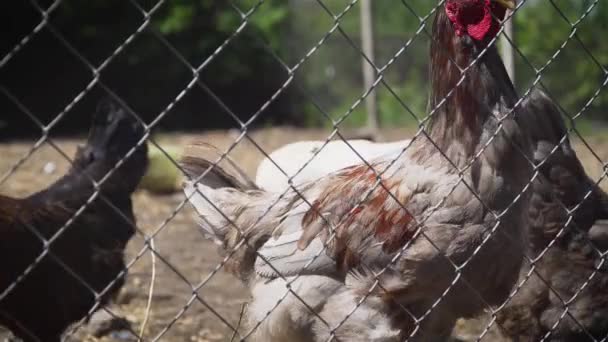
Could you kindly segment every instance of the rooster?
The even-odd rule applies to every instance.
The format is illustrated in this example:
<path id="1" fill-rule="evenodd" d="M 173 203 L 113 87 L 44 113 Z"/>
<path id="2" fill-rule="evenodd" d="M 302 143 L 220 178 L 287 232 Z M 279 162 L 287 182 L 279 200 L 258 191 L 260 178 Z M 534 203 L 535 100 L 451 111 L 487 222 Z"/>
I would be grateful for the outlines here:
<path id="1" fill-rule="evenodd" d="M 516 106 L 517 96 L 493 43 L 507 8 L 514 8 L 513 0 L 448 0 L 435 18 L 431 48 L 432 117 L 427 135 L 418 136 L 397 158 L 380 157 L 362 165 L 342 169 L 282 194 L 264 191 L 194 154 L 187 155 L 182 162 L 191 179 L 185 186 L 185 194 L 196 210 L 201 227 L 226 255 L 229 269 L 249 285 L 254 296 L 248 314 L 259 341 L 323 341 L 333 337 L 346 341 L 398 341 L 412 334 L 422 341 L 446 340 L 459 317 L 472 317 L 489 306 L 502 305 L 518 277 L 526 246 L 528 194 L 525 190 L 532 177 L 530 141 L 513 117 L 522 114 Z M 272 301 L 280 290 L 288 296 L 290 305 Z"/>
<path id="2" fill-rule="evenodd" d="M 536 258 L 557 237 L 556 243 L 534 266 L 541 278 L 534 273 L 529 277 L 530 269 L 529 264 L 522 268 L 520 281 L 526 282 L 508 305 L 497 313 L 497 322 L 504 334 L 518 341 L 538 341 L 551 330 L 550 339 L 569 341 L 592 341 L 591 337 L 600 340 L 608 334 L 608 298 L 604 294 L 608 279 L 605 274 L 606 267 L 596 272 L 592 280 L 569 305 L 569 314 L 560 319 L 565 307 L 564 302 L 573 296 L 589 278 L 601 261 L 600 253 L 608 251 L 608 197 L 586 174 L 567 137 L 567 130 L 558 108 L 542 90 L 535 88 L 523 102 L 522 107 L 526 109 L 526 115 L 518 118 L 529 134 L 533 144 L 535 164 L 539 166 L 541 174 L 533 184 L 533 194 L 529 211 L 530 229 L 530 258 Z M 363 140 L 332 141 L 319 151 L 325 142 L 319 141 L 299 142 L 287 145 L 277 150 L 261 163 L 257 171 L 256 184 L 265 190 L 283 193 L 288 187 L 287 176 L 294 176 L 293 183 L 313 181 L 342 168 L 362 164 L 362 160 L 371 160 L 378 157 L 396 155 L 409 144 L 410 139 L 389 143 L 374 143 Z M 574 210 L 570 225 L 567 210 Z M 314 157 L 311 162 L 299 172 L 306 162 Z M 558 329 L 551 328 L 559 321 Z M 558 238 L 558 232 L 563 229 L 563 233 Z M 283 170 L 276 168 L 275 163 Z"/>
<path id="3" fill-rule="evenodd" d="M 540 277 L 534 271 L 531 276 L 529 264 L 521 270 L 521 280 L 526 282 L 512 301 L 498 313 L 498 322 L 505 334 L 518 341 L 538 341 L 550 332 L 548 340 L 569 341 L 585 341 L 600 340 L 608 335 L 608 296 L 604 295 L 608 280 L 605 263 L 601 269 L 596 269 L 602 259 L 601 253 L 608 252 L 608 196 L 586 174 L 567 137 L 567 130 L 559 109 L 541 89 L 535 87 L 521 105 L 527 114 L 518 118 L 530 136 L 533 144 L 535 164 L 539 166 L 541 174 L 533 184 L 533 195 L 529 212 L 531 239 L 529 249 L 530 257 L 536 259 L 555 238 L 556 242 L 534 266 Z M 262 161 L 256 172 L 256 184 L 262 189 L 281 193 L 290 187 L 288 180 L 291 176 L 293 185 L 314 181 L 330 173 L 384 156 L 397 156 L 411 141 L 405 140 L 388 143 L 375 143 L 364 140 L 337 140 L 326 143 L 322 141 L 305 141 L 288 144 L 273 152 Z M 569 312 L 562 318 L 568 300 L 580 291 L 568 306 Z M 574 210 L 571 223 L 567 210 Z M 592 279 L 583 287 L 593 273 Z"/>
<path id="4" fill-rule="evenodd" d="M 567 130 L 556 105 L 543 92 L 535 92 L 524 104 L 535 114 L 525 118 L 535 145 L 534 160 L 543 176 L 534 183 L 529 212 L 530 230 L 530 258 L 537 260 L 534 265 L 536 273 L 531 273 L 529 264 L 522 268 L 520 281 L 527 281 L 508 305 L 497 314 L 497 321 L 505 334 L 517 341 L 537 341 L 543 338 L 552 341 L 579 342 L 601 340 L 608 336 L 608 298 L 606 291 L 608 280 L 606 261 L 602 253 L 608 252 L 608 225 L 600 220 L 608 220 L 608 196 L 586 174 L 567 137 Z"/>
<path id="5" fill-rule="evenodd" d="M 98 108 L 86 145 L 77 151 L 72 167 L 67 174 L 46 189 L 23 199 L 0 196 L 0 269 L 0 323 L 26 342 L 33 341 L 58 342 L 65 329 L 71 324 L 85 317 L 96 304 L 104 305 L 117 293 L 124 283 L 125 264 L 123 259 L 125 246 L 135 232 L 131 197 L 147 167 L 146 145 L 139 146 L 118 168 L 118 164 L 143 136 L 144 128 L 122 109 L 108 102 Z M 48 253 L 31 270 L 25 272 L 46 250 L 44 241 L 48 241 L 61 229 L 65 229 L 48 247 Z M 99 182 L 98 195 L 94 197 L 97 187 L 92 181 Z"/>

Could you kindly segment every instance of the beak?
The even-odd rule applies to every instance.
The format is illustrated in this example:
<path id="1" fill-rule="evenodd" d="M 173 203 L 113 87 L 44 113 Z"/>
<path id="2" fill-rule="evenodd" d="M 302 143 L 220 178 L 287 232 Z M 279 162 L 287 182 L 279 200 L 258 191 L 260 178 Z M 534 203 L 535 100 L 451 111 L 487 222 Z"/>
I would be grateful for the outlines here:
<path id="1" fill-rule="evenodd" d="M 514 0 L 494 0 L 496 3 L 508 9 L 513 10 L 517 7 L 516 5 L 516 1 Z"/>

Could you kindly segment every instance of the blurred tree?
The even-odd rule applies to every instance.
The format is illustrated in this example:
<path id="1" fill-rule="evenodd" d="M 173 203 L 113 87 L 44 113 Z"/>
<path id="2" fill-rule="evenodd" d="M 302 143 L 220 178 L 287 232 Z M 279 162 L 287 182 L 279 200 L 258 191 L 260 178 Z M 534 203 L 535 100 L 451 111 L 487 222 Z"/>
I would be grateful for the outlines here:
<path id="1" fill-rule="evenodd" d="M 289 15 L 288 7 L 283 1 L 273 0 L 263 2 L 251 0 L 218 1 L 210 0 L 179 0 L 162 3 L 156 10 L 156 0 L 135 0 L 144 11 L 151 11 L 150 21 L 142 32 L 101 71 L 99 78 L 120 96 L 147 121 L 151 121 L 175 99 L 180 95 L 180 101 L 159 124 L 159 128 L 178 129 L 237 127 L 237 123 L 224 110 L 214 98 L 197 85 L 182 95 L 178 94 L 194 79 L 192 71 L 179 59 L 182 58 L 196 68 L 205 64 L 199 75 L 199 80 L 245 122 L 284 84 L 288 74 L 273 57 L 261 47 L 260 41 L 266 41 L 279 53 Z M 42 28 L 0 71 L 1 82 L 43 122 L 48 124 L 94 78 L 93 74 L 78 56 L 79 53 L 94 66 L 99 66 L 132 34 L 146 22 L 146 17 L 132 2 L 121 0 L 64 0 L 49 16 L 50 27 Z M 0 12 L 8 13 L 8 31 L 4 29 L 0 59 L 41 21 L 41 13 L 27 2 L 18 1 L 5 4 Z M 104 91 L 95 85 L 78 105 L 74 107 L 52 133 L 83 131 L 88 125 L 90 114 Z M 291 88 L 287 88 L 255 123 L 298 121 L 294 107 L 298 102 Z M 31 134 L 40 134 L 35 126 L 15 105 L 3 98 L 0 102 L 6 117 L 7 133 L 18 134 L 23 127 Z M 53 33 L 53 29 L 77 50 L 77 54 L 72 53 Z M 40 5 L 46 9 L 53 1 L 41 0 Z M 231 41 L 218 53 L 217 49 L 230 37 Z M 172 52 L 162 40 L 166 41 L 176 49 Z"/>
<path id="2" fill-rule="evenodd" d="M 286 71 L 260 43 L 265 41 L 275 53 L 291 67 L 311 53 L 295 74 L 296 82 L 317 102 L 304 101 L 298 88 L 290 84 L 254 124 L 280 123 L 322 125 L 329 124 L 317 107 L 334 119 L 353 111 L 344 124 L 356 126 L 366 122 L 363 107 L 350 108 L 365 91 L 362 86 L 358 3 L 343 15 L 353 0 L 320 0 L 289 0 L 175 0 L 162 3 L 157 9 L 157 0 L 134 0 L 146 11 L 152 11 L 149 25 L 101 71 L 100 79 L 123 98 L 149 122 L 179 96 L 180 101 L 158 125 L 166 129 L 189 129 L 236 127 L 236 123 L 212 97 L 197 85 L 183 94 L 179 93 L 193 81 L 193 73 L 157 36 L 169 42 L 185 60 L 195 67 L 204 66 L 198 78 L 242 120 L 248 120 L 290 78 Z M 518 87 L 526 89 L 536 76 L 534 68 L 542 68 L 566 40 L 565 47 L 543 72 L 542 81 L 565 109 L 574 114 L 584 106 L 606 79 L 605 69 L 608 65 L 608 46 L 602 39 L 608 31 L 608 2 L 588 0 L 527 0 L 515 17 L 516 45 L 526 58 L 516 56 Z M 373 1 L 376 64 L 379 68 L 391 63 L 382 75 L 390 88 L 378 84 L 378 105 L 382 122 L 388 125 L 414 123 L 409 110 L 420 120 L 426 113 L 428 78 L 428 35 L 423 31 L 417 34 L 424 18 L 437 5 L 437 1 L 418 0 L 383 1 Z M 50 122 L 95 77 L 85 64 L 59 41 L 48 28 L 42 28 L 0 71 L 0 82 L 25 104 L 44 122 Z M 96 67 L 146 21 L 146 17 L 128 0 L 65 0 L 49 15 L 49 22 L 81 54 Z M 7 28 L 0 31 L 0 58 L 4 56 L 41 21 L 41 14 L 27 1 L 3 1 L 0 13 Z M 31 134 L 40 134 L 33 123 L 7 98 L 0 96 L 0 136 L 20 134 L 19 130 L 26 130 Z M 52 132 L 84 130 L 95 104 L 105 91 L 94 85 L 89 93 Z M 582 118 L 607 120 L 608 96 L 603 90 Z M 336 23 L 335 16 L 339 19 L 340 29 L 327 36 Z M 574 39 L 568 40 L 572 30 L 571 23 L 577 23 Z M 38 0 L 46 9 L 53 0 Z M 430 33 L 432 16 L 426 21 L 425 28 Z M 217 51 L 230 38 L 230 43 Z"/>
<path id="3" fill-rule="evenodd" d="M 403 105 L 410 109 L 420 120 L 425 114 L 427 90 L 428 48 L 428 36 L 424 33 L 415 35 L 421 24 L 420 18 L 428 14 L 437 4 L 427 0 L 404 0 L 402 1 L 373 1 L 376 66 L 383 67 L 399 52 L 399 56 L 384 73 L 384 80 L 390 86 L 390 90 L 381 84 L 377 87 L 379 111 L 382 123 L 389 125 L 410 123 L 414 118 Z M 360 34 L 359 6 L 355 6 L 340 18 L 340 27 L 343 32 L 335 31 L 303 67 L 304 82 L 325 112 L 335 119 L 340 117 L 349 111 L 352 105 L 364 92 L 360 65 L 361 57 L 359 52 Z M 334 24 L 332 16 L 314 1 L 294 1 L 294 12 L 299 14 L 292 19 L 292 36 L 296 44 L 290 48 L 297 56 L 302 56 L 324 37 Z M 322 0 L 332 15 L 339 15 L 350 5 L 351 1 L 343 0 Z M 359 105 L 344 123 L 347 125 L 358 126 L 366 122 L 364 106 Z M 314 124 L 325 124 L 329 123 L 317 109 L 311 106 L 305 109 L 308 122 Z M 425 25 L 430 33 L 432 18 Z"/>
<path id="4" fill-rule="evenodd" d="M 603 42 L 603 37 L 608 31 L 608 3 L 589 0 L 527 0 L 515 16 L 516 22 L 516 46 L 536 69 L 542 67 L 568 38 L 572 28 L 570 24 L 576 22 L 593 6 L 591 11 L 577 27 L 577 36 L 582 42 L 583 46 L 575 39 L 571 39 L 560 54 L 543 73 L 542 81 L 565 109 L 574 114 L 580 110 L 606 80 L 605 70 L 608 65 L 608 45 Z M 374 1 L 376 58 L 378 66 L 382 67 L 399 52 L 399 57 L 385 72 L 385 80 L 392 87 L 392 92 L 386 89 L 382 84 L 378 86 L 381 121 L 387 125 L 406 124 L 413 119 L 404 106 L 412 110 L 420 120 L 425 114 L 428 83 L 428 35 L 423 33 L 416 35 L 422 19 L 437 5 L 437 1 L 419 0 L 403 0 L 399 1 Z M 363 92 L 359 62 L 360 54 L 339 31 L 334 33 L 304 67 L 305 82 L 322 105 L 325 111 L 335 118 L 345 114 Z M 332 17 L 314 1 L 295 1 L 297 17 L 293 18 L 294 36 L 298 43 L 294 49 L 299 57 L 314 45 L 334 24 Z M 340 27 L 356 46 L 359 40 L 358 5 L 340 18 Z M 582 118 L 608 120 L 608 94 L 604 89 Z M 534 71 L 521 56 L 516 55 L 518 87 L 524 90 L 528 87 L 536 75 Z M 352 3 L 347 0 L 322 0 L 327 8 L 336 16 Z M 364 111 L 358 106 L 348 120 L 346 124 L 359 125 L 365 122 Z M 306 112 L 310 123 L 328 123 L 315 108 L 309 107 Z M 426 23 L 426 29 L 430 32 L 432 17 Z M 400 49 L 404 48 L 410 38 L 414 39 L 401 54 Z"/>
<path id="5" fill-rule="evenodd" d="M 606 80 L 605 70 L 608 66 L 608 46 L 603 39 L 608 31 L 608 3 L 604 1 L 597 2 L 589 0 L 553 0 L 551 1 L 529 1 L 521 12 L 515 16 L 515 24 L 518 47 L 533 66 L 538 69 L 544 66 L 558 50 L 562 44 L 567 43 L 563 49 L 542 75 L 542 81 L 559 101 L 562 106 L 572 114 L 579 112 Z M 608 95 L 604 89 L 593 103 L 583 117 L 604 120 L 608 120 Z M 527 86 L 536 75 L 524 59 L 520 57 L 518 65 L 518 78 L 524 80 L 522 87 Z M 587 16 L 578 24 L 575 37 L 567 42 L 572 30 L 571 24 L 577 23 L 583 15 Z M 591 13 L 586 13 L 592 6 Z"/>

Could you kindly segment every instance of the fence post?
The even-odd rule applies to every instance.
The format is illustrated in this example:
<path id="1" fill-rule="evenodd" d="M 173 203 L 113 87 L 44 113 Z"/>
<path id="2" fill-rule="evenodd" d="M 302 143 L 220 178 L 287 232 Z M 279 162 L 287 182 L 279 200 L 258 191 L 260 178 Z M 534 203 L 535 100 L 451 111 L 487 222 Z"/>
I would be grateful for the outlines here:
<path id="1" fill-rule="evenodd" d="M 361 30 L 362 51 L 372 63 L 375 63 L 374 52 L 373 23 L 373 17 L 371 0 L 361 0 L 360 18 Z M 377 101 L 375 88 L 365 99 L 367 117 L 366 132 L 372 139 L 377 139 L 379 132 L 379 120 L 377 108 Z M 376 74 L 375 67 L 369 64 L 366 59 L 362 56 L 362 63 L 363 83 L 365 91 L 373 85 Z"/>
<path id="2" fill-rule="evenodd" d="M 516 69 L 515 71 L 514 50 L 513 46 L 510 42 L 515 43 L 514 29 L 513 25 L 513 17 L 511 17 L 504 22 L 504 29 L 503 36 L 501 39 L 501 52 L 503 61 L 508 74 L 513 84 L 517 83 L 516 82 L 515 76 Z M 512 14 L 511 10 L 507 15 L 511 15 Z M 510 38 L 511 42 L 507 39 L 506 37 Z"/>

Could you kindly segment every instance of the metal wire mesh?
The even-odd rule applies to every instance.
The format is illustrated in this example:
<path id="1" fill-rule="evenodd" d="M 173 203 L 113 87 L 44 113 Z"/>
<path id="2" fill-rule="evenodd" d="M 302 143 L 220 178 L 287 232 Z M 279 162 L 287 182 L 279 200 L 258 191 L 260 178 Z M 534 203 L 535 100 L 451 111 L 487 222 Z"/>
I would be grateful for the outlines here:
<path id="1" fill-rule="evenodd" d="M 319 320 L 329 334 L 326 340 L 338 340 L 337 333 L 378 292 L 388 292 L 386 278 L 416 240 L 423 240 L 451 267 L 452 281 L 424 310 L 413 310 L 402 302 L 391 299 L 397 319 L 410 322 L 414 328 L 394 340 L 414 340 L 425 334 L 424 329 L 435 313 L 442 310 L 443 302 L 464 288 L 474 293 L 486 312 L 485 318 L 467 324 L 475 326 L 458 337 L 468 340 L 493 340 L 511 328 L 508 313 L 518 295 L 526 292 L 532 278 L 547 289 L 537 299 L 560 303 L 551 317 L 528 317 L 546 328 L 534 337 L 543 341 L 563 337 L 567 325 L 572 335 L 592 341 L 608 340 L 608 325 L 596 332 L 597 325 L 581 318 L 581 296 L 599 301 L 603 294 L 599 289 L 604 282 L 606 250 L 588 235 L 589 227 L 579 228 L 575 218 L 585 201 L 590 201 L 608 173 L 608 165 L 579 131 L 575 123 L 601 94 L 608 81 L 608 71 L 576 33 L 598 6 L 599 0 L 588 2 L 581 16 L 573 21 L 565 15 L 557 1 L 550 1 L 555 10 L 555 20 L 563 20 L 570 28 L 570 34 L 544 64 L 536 68 L 512 42 L 520 58 L 533 70 L 536 76 L 530 86 L 522 90 L 518 102 L 497 121 L 497 127 L 485 144 L 464 164 L 455 163 L 435 143 L 429 134 L 427 124 L 455 91 L 451 90 L 444 99 L 425 113 L 417 112 L 401 99 L 384 75 L 412 48 L 414 40 L 431 36 L 430 27 L 433 17 L 444 5 L 442 0 L 428 13 L 419 13 L 405 0 L 395 2 L 395 6 L 402 6 L 420 21 L 418 28 L 392 55 L 384 65 L 377 65 L 362 52 L 355 38 L 343 26 L 343 18 L 355 11 L 359 4 L 357 0 L 348 1 L 337 13 L 322 0 L 311 1 L 333 22 L 328 31 L 292 63 L 285 62 L 274 48 L 259 34 L 255 41 L 285 71 L 286 79 L 246 120 L 242 120 L 199 76 L 246 30 L 264 2 L 260 0 L 249 8 L 235 2 L 229 5 L 241 20 L 229 36 L 204 60 L 193 65 L 151 22 L 167 2 L 162 0 L 147 9 L 135 0 L 129 2 L 142 16 L 137 28 L 99 64 L 93 64 L 57 29 L 52 19 L 54 11 L 63 4 L 58 0 L 46 7 L 34 0 L 30 0 L 40 16 L 40 22 L 0 59 L 0 69 L 5 68 L 40 32 L 47 31 L 90 72 L 89 81 L 46 125 L 6 86 L 0 85 L 3 95 L 10 101 L 40 129 L 40 138 L 21 156 L 14 161 L 0 179 L 0 186 L 8 182 L 43 147 L 50 147 L 71 164 L 73 159 L 50 135 L 53 130 L 94 87 L 100 87 L 145 127 L 144 135 L 101 179 L 92 179 L 95 190 L 50 237 L 43 236 L 36 225 L 25 225 L 42 246 L 42 251 L 30 265 L 0 293 L 1 303 L 45 260 L 52 259 L 89 290 L 95 301 L 89 312 L 63 335 L 67 339 L 82 338 L 82 329 L 89 317 L 100 309 L 115 318 L 120 316 L 115 307 L 102 300 L 107 291 L 140 264 L 134 278 L 155 281 L 150 273 L 137 275 L 146 256 L 152 256 L 152 264 L 165 269 L 163 275 L 174 277 L 179 284 L 166 289 L 158 288 L 172 298 L 171 313 L 155 320 L 155 307 L 164 305 L 162 295 L 150 294 L 151 304 L 145 311 L 146 318 L 136 317 L 136 323 L 143 326 L 150 315 L 154 321 L 148 329 L 133 326 L 124 328 L 126 336 L 113 335 L 113 339 L 128 339 L 158 341 L 179 339 L 171 333 L 183 325 L 193 330 L 191 340 L 252 340 L 277 309 L 283 315 L 285 305 L 301 306 L 311 321 Z M 332 317 L 332 323 L 320 314 L 323 304 L 311 303 L 299 292 L 300 284 L 309 281 L 306 273 L 285 276 L 260 253 L 256 256 L 280 275 L 273 280 L 275 296 L 264 312 L 244 326 L 242 322 L 246 309 L 235 304 L 248 300 L 239 286 L 230 285 L 231 294 L 221 288 L 233 279 L 221 272 L 232 257 L 243 248 L 255 249 L 252 241 L 243 238 L 220 259 L 208 243 L 201 243 L 200 249 L 189 252 L 213 266 L 200 270 L 199 278 L 181 269 L 184 258 L 174 255 L 178 250 L 164 250 L 162 240 L 172 238 L 171 226 L 193 214 L 187 210 L 188 198 L 171 199 L 171 209 L 162 213 L 163 219 L 145 221 L 147 229 L 143 230 L 99 191 L 100 187 L 146 142 L 160 150 L 182 173 L 186 174 L 179 164 L 149 133 L 194 89 L 200 89 L 215 101 L 224 114 L 233 118 L 240 131 L 224 149 L 213 165 L 219 165 L 229 158 L 239 163 L 236 151 L 244 145 L 268 159 L 287 179 L 288 186 L 253 222 L 253 226 L 260 222 L 286 197 L 293 196 L 315 209 L 315 200 L 294 180 L 334 139 L 342 140 L 371 172 L 374 181 L 360 196 L 355 205 L 341 217 L 328 219 L 320 215 L 330 231 L 323 247 L 302 267 L 307 270 L 337 238 L 339 226 L 346 222 L 379 191 L 383 192 L 414 220 L 412 237 L 398 248 L 381 269 L 361 262 L 363 268 L 373 269 L 371 286 L 339 317 Z M 574 114 L 560 108 L 569 125 L 568 134 L 577 138 L 602 167 L 601 174 L 592 180 L 593 187 L 582 189 L 581 203 L 560 203 L 564 218 L 551 227 L 552 233 L 545 246 L 528 255 L 519 280 L 499 306 L 490 304 L 462 273 L 495 235 L 502 234 L 511 239 L 500 227 L 509 214 L 532 190 L 534 182 L 541 182 L 543 168 L 569 141 L 566 134 L 542 161 L 527 158 L 533 177 L 524 181 L 519 195 L 499 212 L 486 204 L 466 176 L 503 129 L 503 125 L 526 100 L 536 87 L 544 88 L 555 103 L 560 104 L 543 85 L 543 75 L 571 42 L 576 42 L 593 63 L 603 72 L 603 80 L 583 107 Z M 51 247 L 95 201 L 103 201 L 130 223 L 141 243 L 129 253 L 124 270 L 100 292 L 55 254 Z M 148 124 L 100 77 L 104 71 L 143 32 L 151 33 L 190 73 L 190 81 Z M 276 163 L 251 127 L 289 87 L 295 87 L 306 95 L 306 99 L 331 126 L 330 132 L 309 159 L 294 173 L 286 172 Z M 372 86 L 364 90 L 338 118 L 332 116 L 302 82 L 302 69 L 332 37 L 338 36 L 373 68 L 376 76 Z M 416 123 L 416 132 L 392 159 L 379 168 L 356 149 L 343 133 L 343 124 L 371 93 L 384 89 Z M 403 154 L 407 153 L 416 140 L 428 140 L 453 170 L 457 180 L 447 194 L 422 217 L 417 217 L 382 180 Z M 462 186 L 467 188 L 493 222 L 473 252 L 460 262 L 453 262 L 424 228 L 427 221 Z M 577 264 L 566 256 L 558 259 L 561 263 L 573 263 L 586 270 L 573 275 L 574 289 L 554 288 L 553 274 L 542 262 L 568 254 L 568 236 L 584 245 L 586 259 Z M 207 321 L 195 320 L 198 325 L 182 323 L 193 319 L 188 314 L 194 306 L 201 306 Z M 456 88 L 466 80 L 472 66 L 479 62 L 480 56 L 461 68 L 462 76 Z M 240 227 L 213 203 L 209 203 L 245 237 L 245 227 Z M 138 296 L 147 298 L 148 285 L 140 285 Z M 530 0 L 519 2 L 516 10 L 508 15 L 516 14 Z M 182 291 L 179 298 L 169 295 L 178 288 Z M 231 297 L 238 297 L 238 301 L 222 307 Z M 146 211 L 146 206 L 136 207 L 136 215 L 141 218 L 139 211 Z M 520 335 L 533 334 L 530 327 Z M 12 314 L 0 310 L 0 317 Z M 32 334 L 33 341 L 42 339 Z"/>

